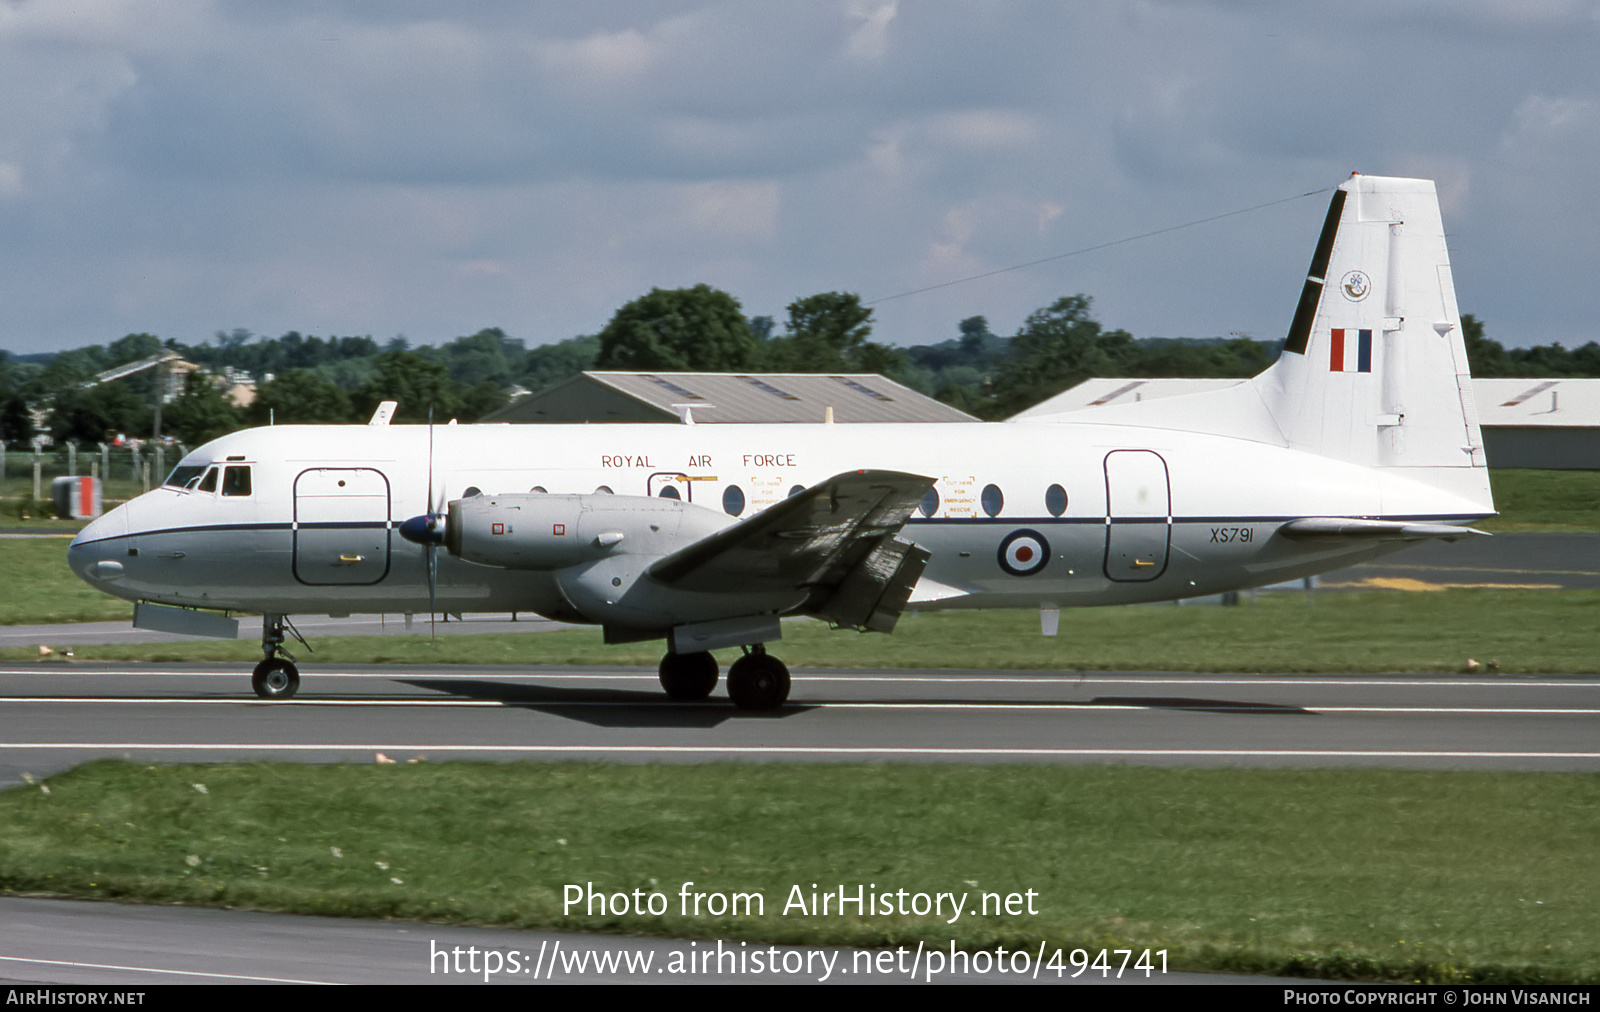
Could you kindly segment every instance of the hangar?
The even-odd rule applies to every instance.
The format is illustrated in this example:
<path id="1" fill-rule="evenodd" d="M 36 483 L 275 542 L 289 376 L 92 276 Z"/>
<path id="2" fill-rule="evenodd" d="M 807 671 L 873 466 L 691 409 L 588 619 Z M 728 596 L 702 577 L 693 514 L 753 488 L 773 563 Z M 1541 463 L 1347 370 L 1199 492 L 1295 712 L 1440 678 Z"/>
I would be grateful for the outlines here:
<path id="1" fill-rule="evenodd" d="M 1491 467 L 1541 469 L 1600 469 L 1600 378 L 1474 378 L 1472 384 L 1487 461 Z M 1091 378 L 1014 416 L 1024 418 L 1093 408 L 1097 406 L 1197 393 L 1237 385 L 1242 379 L 1141 378 Z"/>
<path id="2" fill-rule="evenodd" d="M 815 423 L 830 420 L 842 423 L 897 422 L 970 422 L 978 419 L 877 374 L 846 374 L 587 371 L 560 384 L 516 400 L 481 420 L 490 422 L 715 423 Z"/>

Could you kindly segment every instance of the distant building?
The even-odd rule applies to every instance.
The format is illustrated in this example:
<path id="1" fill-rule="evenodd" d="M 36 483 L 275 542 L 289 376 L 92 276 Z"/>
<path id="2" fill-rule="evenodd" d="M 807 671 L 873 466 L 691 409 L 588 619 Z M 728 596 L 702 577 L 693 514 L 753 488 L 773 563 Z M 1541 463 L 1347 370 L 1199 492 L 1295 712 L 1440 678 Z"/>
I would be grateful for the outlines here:
<path id="1" fill-rule="evenodd" d="M 548 389 L 518 399 L 481 419 L 491 422 L 679 423 L 688 414 L 693 423 L 821 423 L 829 417 L 837 423 L 895 422 L 971 422 L 977 419 L 877 374 L 611 372 L 589 371 Z"/>
<path id="2" fill-rule="evenodd" d="M 1497 468 L 1600 469 L 1600 378 L 1569 379 L 1485 378 L 1471 381 L 1488 464 Z M 1237 379 L 1175 379 L 1091 378 L 1014 416 L 1022 418 L 1213 390 L 1245 382 Z"/>

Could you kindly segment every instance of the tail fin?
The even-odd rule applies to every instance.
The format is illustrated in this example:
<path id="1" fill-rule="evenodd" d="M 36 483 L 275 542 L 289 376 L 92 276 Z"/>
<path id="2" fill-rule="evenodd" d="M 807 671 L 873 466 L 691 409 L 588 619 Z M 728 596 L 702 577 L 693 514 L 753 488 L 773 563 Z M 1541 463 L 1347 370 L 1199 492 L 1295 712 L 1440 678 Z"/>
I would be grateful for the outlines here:
<path id="1" fill-rule="evenodd" d="M 1281 358 L 1251 383 L 1289 446 L 1370 467 L 1405 469 L 1402 473 L 1492 508 L 1483 450 L 1438 202 L 1433 181 L 1354 175 L 1335 191 Z"/>

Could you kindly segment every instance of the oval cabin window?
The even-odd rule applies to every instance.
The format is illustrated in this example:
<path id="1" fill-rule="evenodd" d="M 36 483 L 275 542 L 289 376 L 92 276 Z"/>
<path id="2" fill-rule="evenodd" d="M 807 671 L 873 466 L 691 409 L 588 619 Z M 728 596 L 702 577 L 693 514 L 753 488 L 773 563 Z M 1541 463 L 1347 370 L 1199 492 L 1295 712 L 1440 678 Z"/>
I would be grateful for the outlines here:
<path id="1" fill-rule="evenodd" d="M 983 511 L 988 517 L 996 517 L 1001 511 L 1004 504 L 1003 494 L 997 485 L 991 484 L 985 486 L 982 491 L 980 500 Z"/>
<path id="2" fill-rule="evenodd" d="M 1059 517 L 1063 515 L 1068 505 L 1068 496 L 1064 488 L 1059 484 L 1052 484 L 1047 490 L 1045 496 L 1045 503 L 1047 510 L 1052 516 Z"/>
<path id="3" fill-rule="evenodd" d="M 722 504 L 725 512 L 732 516 L 740 516 L 744 510 L 746 503 L 744 494 L 738 486 L 730 485 L 725 488 L 722 498 Z"/>

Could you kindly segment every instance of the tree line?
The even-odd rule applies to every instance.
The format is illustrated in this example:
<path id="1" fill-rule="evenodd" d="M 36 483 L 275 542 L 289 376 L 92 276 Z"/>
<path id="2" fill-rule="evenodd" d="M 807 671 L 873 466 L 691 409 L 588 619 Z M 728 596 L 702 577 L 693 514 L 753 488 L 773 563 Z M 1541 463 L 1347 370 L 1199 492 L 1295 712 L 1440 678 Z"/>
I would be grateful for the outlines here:
<path id="1" fill-rule="evenodd" d="M 505 405 L 517 388 L 539 391 L 588 369 L 638 371 L 866 372 L 882 374 L 981 418 L 1004 419 L 1091 376 L 1166 377 L 1249 377 L 1273 362 L 1282 344 L 1243 337 L 1203 339 L 1134 338 L 1127 330 L 1106 328 L 1093 316 L 1088 295 L 1065 296 L 1030 314 L 1014 335 L 995 336 L 983 315 L 961 320 L 953 337 L 936 343 L 898 348 L 872 341 L 872 310 L 854 293 L 824 292 L 794 300 L 781 323 L 768 316 L 747 317 L 733 295 L 704 284 L 690 288 L 654 290 L 622 306 L 600 332 L 531 348 L 494 327 L 437 346 L 414 346 L 398 337 L 381 344 L 369 336 L 321 337 L 291 332 L 274 339 L 235 329 L 194 346 L 144 333 L 52 355 L 14 357 L 0 350 L 0 438 L 15 447 L 35 436 L 35 415 L 44 415 L 43 429 L 53 440 L 96 443 L 113 436 L 148 437 L 154 424 L 155 370 L 92 386 L 84 384 L 108 369 L 170 350 L 205 369 L 185 376 L 180 394 L 162 406 L 161 431 L 191 446 L 245 425 L 362 422 L 386 399 L 399 402 L 396 422 L 421 422 L 429 418 L 475 420 Z M 1509 349 L 1485 336 L 1483 323 L 1468 314 L 1461 319 L 1473 373 L 1478 376 L 1600 376 L 1600 344 Z M 236 407 L 218 381 L 231 372 L 255 378 L 256 398 L 247 408 Z"/>

